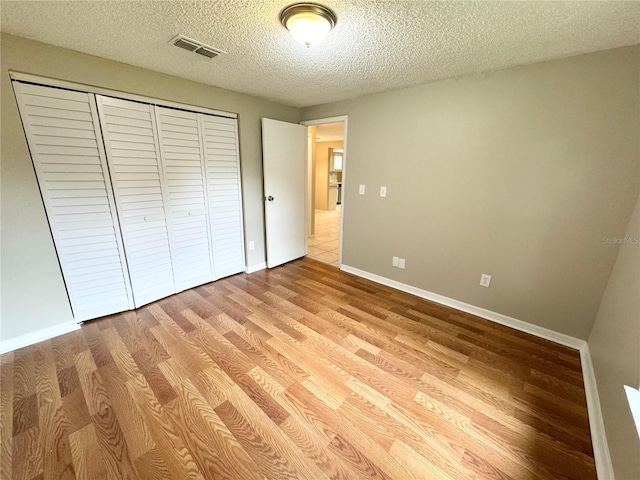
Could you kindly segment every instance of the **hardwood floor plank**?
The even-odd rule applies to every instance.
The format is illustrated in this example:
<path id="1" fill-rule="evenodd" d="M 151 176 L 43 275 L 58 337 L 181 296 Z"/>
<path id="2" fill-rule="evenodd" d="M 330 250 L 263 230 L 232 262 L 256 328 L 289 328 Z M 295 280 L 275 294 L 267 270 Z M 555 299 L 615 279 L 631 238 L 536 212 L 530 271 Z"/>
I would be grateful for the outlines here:
<path id="1" fill-rule="evenodd" d="M 91 418 L 83 391 L 81 388 L 77 388 L 71 393 L 63 398 L 62 397 L 62 402 L 65 418 L 68 424 L 69 432 L 73 432 L 91 423 Z"/>
<path id="2" fill-rule="evenodd" d="M 75 390 L 79 387 L 79 379 L 77 371 L 75 365 L 70 366 L 57 371 L 57 376 L 60 393 L 61 397 L 64 397 L 69 394 Z"/>
<path id="3" fill-rule="evenodd" d="M 344 480 L 351 479 L 356 477 L 356 472 L 338 457 L 334 456 L 325 446 L 323 441 L 303 424 L 292 416 L 290 416 L 278 426 L 282 431 L 296 446 L 301 453 L 314 462 L 317 467 L 322 471 L 327 478 L 334 480 Z"/>
<path id="4" fill-rule="evenodd" d="M 175 429 L 187 446 L 199 468 L 206 478 L 227 478 L 260 479 L 258 468 L 242 447 L 242 442 L 228 430 L 228 426 L 222 421 L 218 414 L 218 409 L 213 409 L 200 395 L 196 388 L 188 382 L 184 382 L 181 387 L 175 400 L 163 407 L 171 421 Z M 214 450 L 210 448 L 211 441 L 217 446 Z"/>
<path id="5" fill-rule="evenodd" d="M 68 441 L 68 430 L 64 414 L 64 410 L 59 402 L 45 404 L 40 407 L 39 415 L 40 419 L 40 442 L 42 443 L 44 479 L 70 479 L 75 477 L 73 463 L 70 448 Z"/>
<path id="6" fill-rule="evenodd" d="M 216 364 L 198 373 L 193 382 L 200 393 L 210 405 L 214 408 L 225 401 L 228 397 L 229 390 L 233 388 L 235 384 L 231 378 L 222 370 Z"/>
<path id="7" fill-rule="evenodd" d="M 76 370 L 80 379 L 84 378 L 88 374 L 98 369 L 93 358 L 91 354 L 90 350 L 86 349 L 77 353 L 74 358 L 74 363 L 76 367 Z M 82 379 L 80 382 L 82 387 Z"/>
<path id="8" fill-rule="evenodd" d="M 104 366 L 113 361 L 109 350 L 104 340 L 96 323 L 91 322 L 86 324 L 82 330 L 96 365 L 98 367 Z"/>
<path id="9" fill-rule="evenodd" d="M 140 308 L 83 324 L 80 330 L 0 356 L 0 477 L 10 479 L 236 479 L 453 479 L 543 480 L 596 478 L 579 352 L 337 270 L 315 260 L 301 259 L 272 269 L 237 275 L 191 289 Z"/>
<path id="10" fill-rule="evenodd" d="M 363 477 L 385 480 L 389 480 L 395 477 L 388 474 L 350 442 L 344 438 L 340 434 L 336 434 L 329 444 L 329 448 L 348 461 L 349 461 L 355 471 L 361 473 Z M 405 472 L 401 473 L 402 477 L 395 478 L 416 478 Z"/>
<path id="11" fill-rule="evenodd" d="M 356 394 L 351 396 L 341 408 L 347 412 L 350 418 L 359 418 L 363 424 L 368 424 L 368 429 L 374 429 L 384 432 L 388 446 L 387 450 L 390 451 L 395 441 L 399 440 L 422 456 L 432 465 L 447 473 L 450 477 L 461 480 L 465 480 L 473 477 L 473 472 L 465 467 L 461 462 L 460 448 L 453 447 L 437 435 L 432 436 L 419 429 L 412 428 L 410 420 L 396 410 L 391 409 L 387 403 L 382 407 L 374 406 L 364 398 Z"/>
<path id="12" fill-rule="evenodd" d="M 102 458 L 100 448 L 93 423 L 90 423 L 78 429 L 69 435 L 69 439 L 71 452 L 75 469 L 75 475 L 78 480 L 96 480 L 107 479 L 107 473 Z"/>
<path id="13" fill-rule="evenodd" d="M 12 408 L 13 414 L 13 424 L 12 431 L 14 436 L 22 433 L 38 425 L 38 411 L 36 393 L 33 394 L 15 401 Z"/>
<path id="14" fill-rule="evenodd" d="M 497 480 L 516 480 L 515 478 L 510 476 L 498 468 L 498 465 L 493 460 L 493 458 L 489 459 L 484 458 L 477 455 L 471 451 L 465 450 L 462 459 L 462 465 L 473 471 L 479 478 Z M 525 479 L 529 477 L 521 477 Z"/>
<path id="15" fill-rule="evenodd" d="M 172 478 L 171 473 L 165 462 L 163 454 L 158 448 L 154 447 L 154 448 L 135 460 L 135 464 L 141 478 L 148 480 L 162 480 Z"/>
<path id="16" fill-rule="evenodd" d="M 229 398 L 229 402 L 232 406 L 246 422 L 246 427 L 250 428 L 255 434 L 264 440 L 278 457 L 284 459 L 293 471 L 299 473 L 295 478 L 312 478 L 321 480 L 326 478 L 320 469 L 311 461 L 300 453 L 293 442 L 279 429 L 278 425 L 268 418 L 263 415 L 256 404 L 247 401 L 246 395 L 240 388 L 236 387 L 230 391 Z M 289 418 L 288 414 L 283 421 Z"/>
<path id="17" fill-rule="evenodd" d="M 500 449 L 496 449 L 486 443 L 481 435 L 467 437 L 463 436 L 458 438 L 463 440 L 464 445 L 456 445 L 452 453 L 454 457 L 459 454 L 461 447 L 464 452 L 470 451 L 480 458 L 490 458 L 495 469 L 515 479 L 524 478 L 528 479 L 541 478 L 532 472 L 516 458 Z M 442 430 L 449 431 L 446 427 L 441 429 L 429 422 L 423 420 L 423 416 L 417 416 L 393 403 L 386 407 L 385 412 L 417 433 L 424 439 L 429 439 L 437 444 L 434 450 L 440 455 L 445 454 L 452 447 L 448 445 L 445 449 L 437 447 L 441 440 L 438 433 Z M 463 466 L 469 468 L 468 462 L 464 462 L 464 454 L 462 460 Z M 448 441 L 449 436 L 445 436 L 443 440 Z M 473 469 L 477 474 L 479 469 Z"/>
<path id="18" fill-rule="evenodd" d="M 544 418 L 522 410 L 516 407 L 514 418 L 542 433 L 546 434 L 550 437 L 565 444 L 570 448 L 583 453 L 593 458 L 593 447 L 591 442 L 573 432 L 568 431 L 558 427 L 549 422 Z"/>
<path id="19" fill-rule="evenodd" d="M 133 378 L 139 371 L 134 359 L 131 354 L 137 349 L 130 350 L 128 349 L 120 336 L 118 332 L 114 327 L 109 329 L 103 330 L 102 334 L 111 353 L 115 364 L 119 371 L 128 379 Z"/>
<path id="20" fill-rule="evenodd" d="M 107 478 L 116 478 L 125 480 L 138 478 L 138 474 L 131 457 L 129 453 L 129 448 L 115 413 L 111 406 L 108 406 L 103 409 L 92 416 L 93 424 L 107 474 Z"/>
<path id="21" fill-rule="evenodd" d="M 187 447 L 175 431 L 166 413 L 160 405 L 143 375 L 138 375 L 127 382 L 127 388 L 149 428 L 156 444 L 163 454 L 163 458 L 171 474 L 171 478 L 186 478 L 198 480 L 205 479 L 202 474 Z"/>
<path id="22" fill-rule="evenodd" d="M 392 398 L 400 396 L 404 396 L 411 399 L 415 394 L 414 388 L 388 372 L 372 364 L 358 356 L 318 338 L 310 338 L 305 344 L 309 352 L 313 352 L 316 356 L 326 355 L 330 352 L 331 363 L 348 374 L 358 379 L 383 395 Z M 346 397 L 349 393 L 347 388 Z"/>
<path id="23" fill-rule="evenodd" d="M 544 464 L 537 459 L 529 457 L 532 462 L 541 464 L 540 469 L 549 469 L 556 476 L 565 476 L 569 478 L 573 476 L 584 479 L 595 478 L 593 472 L 595 465 L 592 459 L 580 452 L 573 451 L 564 447 L 562 443 L 553 441 L 544 435 L 538 435 L 533 431 L 522 428 L 512 428 L 519 426 L 517 421 L 499 421 L 479 412 L 475 412 L 471 420 L 479 430 L 501 439 L 501 441 L 509 444 L 511 448 L 518 449 L 521 455 L 525 456 L 529 455 L 527 448 L 533 437 L 536 442 L 536 453 L 539 453 L 541 458 L 545 459 Z"/>
<path id="24" fill-rule="evenodd" d="M 165 311 L 166 314 L 170 316 L 173 321 L 186 333 L 196 330 L 196 328 L 189 320 L 184 317 L 175 305 L 168 301 L 164 301 L 159 303 L 160 308 Z"/>
<path id="25" fill-rule="evenodd" d="M 230 431 L 257 464 L 262 475 L 267 478 L 292 479 L 302 478 L 300 473 L 292 468 L 291 463 L 288 459 L 282 457 L 258 433 L 253 430 L 247 421 L 235 408 L 228 400 L 216 407 L 215 411 Z"/>
<path id="26" fill-rule="evenodd" d="M 12 478 L 12 472 L 13 464 L 12 466 L 13 454 L 13 443 L 14 445 L 13 437 L 3 437 L 0 440 L 0 478 Z"/>
<path id="27" fill-rule="evenodd" d="M 115 364 L 111 364 L 100 368 L 100 373 L 111 399 L 111 405 L 116 416 L 129 450 L 129 454 L 131 459 L 135 460 L 149 451 L 155 446 L 147 425 L 140 414 L 135 403 L 129 394 L 126 385 L 126 381 L 129 380 L 128 376 L 121 374 Z"/>
<path id="28" fill-rule="evenodd" d="M 539 355 L 548 360 L 551 360 L 565 366 L 570 366 L 576 371 L 580 372 L 580 359 L 572 355 L 568 355 L 563 347 L 555 344 L 547 340 L 535 337 L 518 332 L 514 334 L 513 330 L 505 326 L 479 318 L 469 314 L 457 314 L 453 313 L 446 318 L 450 321 L 454 321 L 465 328 L 472 325 L 480 329 L 485 333 L 485 337 L 496 340 L 505 345 L 515 347 L 532 354 Z M 546 348 L 541 350 L 540 345 L 544 345 Z"/>
<path id="29" fill-rule="evenodd" d="M 111 401 L 108 393 L 105 388 L 99 371 L 96 368 L 96 370 L 85 373 L 79 376 L 80 382 L 90 415 L 94 415 L 102 410 L 111 406 Z"/>
<path id="30" fill-rule="evenodd" d="M 330 478 L 343 479 L 356 477 L 355 471 L 339 458 L 329 452 L 325 445 L 327 441 L 325 437 L 319 434 L 317 430 L 308 426 L 306 418 L 299 413 L 296 407 L 286 398 L 285 389 L 265 372 L 257 366 L 248 373 L 261 387 L 290 414 L 283 422 L 277 425 L 298 448 L 302 453 Z"/>
<path id="31" fill-rule="evenodd" d="M 73 340 L 77 337 L 76 336 L 66 335 L 64 336 L 56 337 L 50 340 L 50 343 L 52 348 L 53 356 L 56 368 L 59 371 L 74 365 L 74 360 L 76 352 L 76 346 L 77 342 Z"/>
<path id="32" fill-rule="evenodd" d="M 285 387 L 297 380 L 284 370 L 272 359 L 272 355 L 270 355 L 260 348 L 263 345 L 259 338 L 251 338 L 250 333 L 239 327 L 240 333 L 236 331 L 228 332 L 225 336 L 233 345 L 241 351 L 252 361 L 257 365 L 271 372 L 273 372 L 280 384 Z"/>
<path id="33" fill-rule="evenodd" d="M 33 428 L 13 437 L 12 442 L 13 449 L 12 451 L 13 455 L 8 465 L 3 467 L 3 471 L 9 471 L 10 475 L 2 478 L 13 478 L 18 479 L 35 477 L 43 472 L 43 458 L 42 453 L 43 445 L 40 439 L 40 431 L 38 427 Z"/>
<path id="34" fill-rule="evenodd" d="M 476 413 L 472 419 L 474 425 L 483 433 L 485 438 L 489 438 L 495 443 L 502 445 L 508 445 L 508 449 L 512 456 L 516 457 L 527 463 L 531 470 L 542 478 L 574 478 L 595 479 L 595 463 L 588 467 L 582 459 L 568 462 L 568 457 L 564 456 L 559 463 L 553 447 L 546 446 L 543 442 L 536 442 L 536 453 L 540 452 L 540 457 L 533 457 L 528 447 L 530 441 L 497 422 L 484 415 Z"/>
<path id="35" fill-rule="evenodd" d="M 65 414 L 59 387 L 53 354 L 50 342 L 41 342 L 35 346 L 33 354 L 36 368 L 35 377 L 38 406 L 38 419 L 43 459 L 43 479 L 71 479 L 75 477 L 73 463 L 68 438 L 70 426 Z"/>
<path id="36" fill-rule="evenodd" d="M 525 385 L 524 389 L 512 389 L 510 393 L 511 402 L 518 408 L 531 412 L 546 420 L 556 426 L 573 433 L 576 433 L 584 438 L 590 438 L 588 431 L 589 420 L 587 414 L 586 409 L 581 409 L 571 402 L 567 402 L 563 399 L 558 397 L 552 393 Z"/>
<path id="37" fill-rule="evenodd" d="M 294 384 L 286 389 L 287 396 L 298 406 L 300 413 L 306 411 L 306 418 L 316 419 L 310 424 L 329 439 L 331 450 L 337 453 L 357 470 L 363 472 L 371 471 L 382 478 L 410 478 L 409 473 L 389 455 L 386 450 L 355 426 L 343 415 L 332 410 L 311 392 L 301 385 Z M 323 422 L 318 422 L 316 414 L 321 416 Z M 313 416 L 309 415 L 308 410 L 314 412 Z M 375 461 L 375 468 L 370 464 Z M 336 437 L 340 437 L 335 442 Z"/>
<path id="38" fill-rule="evenodd" d="M 218 315 L 223 312 L 192 290 L 187 290 L 180 293 L 177 297 L 195 313 L 202 319 L 207 319 Z"/>
<path id="39" fill-rule="evenodd" d="M 563 382 L 555 376 L 532 368 L 526 382 L 528 384 L 539 388 L 546 391 L 550 391 L 560 397 L 573 402 L 577 405 L 584 408 L 586 406 L 585 397 L 584 384 L 576 385 L 572 383 Z"/>
<path id="40" fill-rule="evenodd" d="M 12 352 L 2 356 L 0 360 L 0 478 L 12 478 L 12 460 L 14 456 L 13 451 L 13 413 L 14 391 L 13 385 L 14 377 L 14 356 Z"/>
<path id="41" fill-rule="evenodd" d="M 390 450 L 391 455 L 399 462 L 409 469 L 415 478 L 435 478 L 444 480 L 448 480 L 454 478 L 446 472 L 441 470 L 401 441 L 397 439 L 393 444 Z"/>
<path id="42" fill-rule="evenodd" d="M 34 358 L 35 346 L 30 346 L 15 352 L 13 364 L 13 397 L 12 402 L 15 403 L 36 393 L 35 370 L 35 356 Z"/>

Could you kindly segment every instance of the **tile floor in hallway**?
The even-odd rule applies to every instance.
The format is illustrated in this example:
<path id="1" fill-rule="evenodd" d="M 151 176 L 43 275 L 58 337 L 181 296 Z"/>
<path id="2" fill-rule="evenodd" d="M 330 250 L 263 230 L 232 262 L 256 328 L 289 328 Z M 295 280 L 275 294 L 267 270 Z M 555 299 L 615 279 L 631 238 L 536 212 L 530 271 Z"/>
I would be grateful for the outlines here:
<path id="1" fill-rule="evenodd" d="M 339 204 L 336 209 L 332 211 L 318 210 L 315 211 L 315 235 L 308 238 L 308 257 L 337 266 L 339 266 L 339 251 L 341 207 Z"/>

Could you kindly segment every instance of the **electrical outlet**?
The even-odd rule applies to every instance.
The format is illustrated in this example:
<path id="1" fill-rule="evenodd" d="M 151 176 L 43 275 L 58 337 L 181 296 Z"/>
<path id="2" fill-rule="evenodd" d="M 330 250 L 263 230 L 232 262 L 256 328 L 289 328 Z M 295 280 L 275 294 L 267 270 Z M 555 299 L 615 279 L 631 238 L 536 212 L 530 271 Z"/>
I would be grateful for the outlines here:
<path id="1" fill-rule="evenodd" d="M 398 267 L 399 263 L 399 257 L 394 256 L 393 258 L 392 256 L 392 266 L 394 267 Z"/>
<path id="2" fill-rule="evenodd" d="M 481 286 L 488 288 L 490 285 L 492 277 L 491 276 L 486 274 L 482 274 L 481 276 L 480 283 Z"/>
<path id="3" fill-rule="evenodd" d="M 254 241 L 250 241 L 249 244 L 249 250 L 252 251 L 255 249 L 255 243 Z"/>
<path id="4" fill-rule="evenodd" d="M 363 184 L 359 185 L 359 193 L 360 195 L 364 195 L 365 193 L 365 185 L 361 185 Z"/>
<path id="5" fill-rule="evenodd" d="M 398 267 L 401 269 L 405 269 L 406 261 L 405 259 L 401 258 L 399 258 Z"/>
<path id="6" fill-rule="evenodd" d="M 387 193 L 387 189 L 386 186 L 381 186 L 380 189 L 380 197 L 386 197 Z"/>

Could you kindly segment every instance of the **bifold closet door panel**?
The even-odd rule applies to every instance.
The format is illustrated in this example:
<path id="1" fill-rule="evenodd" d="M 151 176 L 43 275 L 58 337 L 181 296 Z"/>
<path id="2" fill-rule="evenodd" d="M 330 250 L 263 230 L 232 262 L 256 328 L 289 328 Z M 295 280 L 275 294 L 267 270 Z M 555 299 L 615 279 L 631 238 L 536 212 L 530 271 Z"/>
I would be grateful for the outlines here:
<path id="1" fill-rule="evenodd" d="M 118 210 L 136 308 L 176 292 L 170 246 L 170 227 L 166 220 L 165 189 L 160 169 L 159 155 L 154 113 L 152 105 L 96 95 L 109 167 Z"/>
<path id="2" fill-rule="evenodd" d="M 15 82 L 14 87 L 24 128 L 74 317 L 79 322 L 130 309 L 133 305 L 122 243 L 118 227 L 118 219 L 109 182 L 107 167 L 102 146 L 97 113 L 92 94 Z"/>
<path id="3" fill-rule="evenodd" d="M 209 115 L 199 114 L 204 144 L 205 160 L 214 261 L 216 279 L 235 274 L 244 271 L 244 241 L 241 184 L 237 127 L 237 120 Z"/>
<path id="4" fill-rule="evenodd" d="M 170 213 L 168 220 L 172 226 L 173 235 L 171 245 L 176 288 L 180 291 L 212 281 L 214 277 L 210 241 L 206 185 L 204 167 L 204 157 L 198 124 L 198 113 L 160 107 L 155 107 L 156 118 L 164 176 L 168 193 L 165 200 L 168 204 Z"/>

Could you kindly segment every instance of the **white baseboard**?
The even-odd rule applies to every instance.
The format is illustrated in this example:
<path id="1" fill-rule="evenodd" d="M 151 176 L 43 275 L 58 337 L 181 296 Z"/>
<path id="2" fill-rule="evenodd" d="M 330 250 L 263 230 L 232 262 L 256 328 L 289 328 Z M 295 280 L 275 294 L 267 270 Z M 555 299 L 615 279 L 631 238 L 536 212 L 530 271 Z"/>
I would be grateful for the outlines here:
<path id="1" fill-rule="evenodd" d="M 267 268 L 266 261 L 261 263 L 249 266 L 246 266 L 245 271 L 245 273 L 250 274 Z"/>
<path id="2" fill-rule="evenodd" d="M 72 321 L 49 327 L 25 334 L 0 342 L 0 355 L 21 348 L 71 332 L 80 328 L 79 324 L 73 321 Z"/>
<path id="3" fill-rule="evenodd" d="M 581 364 L 589 419 L 589 422 L 598 480 L 615 480 L 604 424 L 593 365 L 588 344 L 580 349 Z"/>
<path id="4" fill-rule="evenodd" d="M 431 292 L 384 277 L 346 265 L 342 265 L 341 270 L 346 272 L 449 307 L 466 312 L 497 323 L 579 350 L 580 354 L 585 392 L 587 403 L 590 429 L 598 479 L 603 480 L 615 480 L 604 425 L 594 372 L 588 345 L 586 341 L 495 312 Z"/>
<path id="5" fill-rule="evenodd" d="M 370 280 L 417 296 L 452 308 L 466 312 L 509 327 L 579 350 L 587 343 L 583 340 L 523 321 L 518 319 L 469 304 L 438 294 L 374 274 L 352 267 L 346 265 L 342 265 L 341 270 Z"/>

